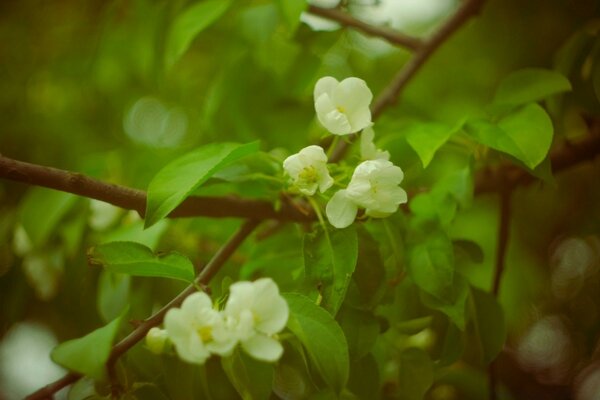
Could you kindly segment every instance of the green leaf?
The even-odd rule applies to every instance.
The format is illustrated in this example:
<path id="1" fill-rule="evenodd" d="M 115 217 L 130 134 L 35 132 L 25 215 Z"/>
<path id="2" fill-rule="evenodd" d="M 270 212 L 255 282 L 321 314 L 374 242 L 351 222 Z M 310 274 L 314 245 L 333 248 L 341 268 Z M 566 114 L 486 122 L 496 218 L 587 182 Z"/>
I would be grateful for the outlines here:
<path id="1" fill-rule="evenodd" d="M 533 169 L 544 160 L 550 148 L 553 136 L 553 126 L 550 118 L 542 107 L 536 104 L 529 104 L 515 110 L 501 119 L 497 125 L 483 120 L 476 120 L 468 122 L 465 126 L 465 130 L 479 142 L 492 148 L 510 155 L 524 163 L 528 168 Z"/>
<path id="2" fill-rule="evenodd" d="M 379 367 L 377 362 L 373 355 L 369 353 L 360 359 L 355 361 L 351 364 L 350 377 L 348 385 L 350 390 L 362 400 L 369 400 L 380 397 L 373 394 L 380 393 L 380 376 Z"/>
<path id="3" fill-rule="evenodd" d="M 517 157 L 531 169 L 533 169 L 544 160 L 551 146 L 554 131 L 551 119 L 543 108 L 536 104 L 529 104 L 502 118 L 499 123 L 499 127 L 514 141 L 523 154 L 523 158 Z"/>
<path id="4" fill-rule="evenodd" d="M 363 357 L 370 352 L 380 332 L 380 324 L 378 319 L 371 312 L 359 310 L 348 307 L 343 307 L 337 316 L 340 326 L 344 332 L 348 345 L 350 359 L 354 361 Z"/>
<path id="5" fill-rule="evenodd" d="M 409 348 L 402 353 L 399 360 L 398 391 L 402 400 L 422 400 L 433 383 L 434 371 L 432 362 L 428 355 L 423 350 L 416 348 Z"/>
<path id="6" fill-rule="evenodd" d="M 278 3 L 279 7 L 284 18 L 292 33 L 295 31 L 300 23 L 300 17 L 303 12 L 308 8 L 308 2 L 305 0 L 279 0 Z"/>
<path id="7" fill-rule="evenodd" d="M 443 312 L 460 330 L 465 330 L 466 324 L 466 305 L 468 298 L 469 288 L 465 278 L 460 275 L 455 275 L 451 295 L 442 299 L 432 296 L 425 292 L 421 292 L 421 301 L 428 307 Z"/>
<path id="8" fill-rule="evenodd" d="M 204 0 L 191 5 L 176 17 L 168 34 L 168 38 L 165 53 L 165 64 L 168 69 L 172 67 L 187 50 L 195 37 L 205 29 L 218 20 L 227 10 L 233 1 L 229 0 Z"/>
<path id="9" fill-rule="evenodd" d="M 328 233 L 320 230 L 313 234 L 306 234 L 304 240 L 304 262 L 306 278 L 309 284 L 319 288 L 322 298 L 321 305 L 335 316 L 345 297 L 351 278 L 356 266 L 358 251 L 357 234 L 355 228 L 351 226 L 345 229 L 339 229 Z"/>
<path id="10" fill-rule="evenodd" d="M 363 309 L 371 309 L 376 307 L 384 293 L 385 289 L 385 283 L 386 274 L 384 262 L 381 255 L 378 242 L 371 236 L 367 230 L 360 227 L 358 230 L 358 256 L 355 270 L 352 277 L 353 284 L 349 287 L 348 298 L 347 302 L 356 308 Z M 389 240 L 387 235 L 385 239 Z M 397 245 L 397 243 L 392 244 Z"/>
<path id="11" fill-rule="evenodd" d="M 555 94 L 571 90 L 571 85 L 567 78 L 558 72 L 543 69 L 531 68 L 517 71 L 511 74 L 501 82 L 496 92 L 493 103 L 496 105 L 501 105 L 516 106 L 538 101 Z"/>
<path id="12" fill-rule="evenodd" d="M 465 239 L 457 239 L 452 241 L 456 253 L 457 252 L 461 252 L 467 256 L 472 261 L 476 263 L 482 263 L 484 260 L 484 254 L 483 250 L 479 244 L 473 241 Z"/>
<path id="13" fill-rule="evenodd" d="M 176 252 L 170 252 L 166 254 L 159 254 L 155 255 L 149 248 L 141 244 L 133 242 L 112 242 L 92 247 L 88 253 L 88 260 L 91 265 L 100 265 L 112 272 L 122 273 L 135 276 L 163 277 L 181 280 L 188 282 L 194 281 L 194 267 L 191 261 L 186 257 Z"/>
<path id="14" fill-rule="evenodd" d="M 243 400 L 258 400 L 267 399 L 271 393 L 273 378 L 273 365 L 266 363 L 257 361 L 237 350 L 230 356 L 221 358 L 222 366 L 230 381 Z"/>
<path id="15" fill-rule="evenodd" d="M 97 307 L 102 320 L 106 322 L 110 321 L 117 317 L 127 307 L 129 299 L 130 283 L 130 276 L 122 274 L 118 274 L 103 270 L 100 275 L 98 282 L 97 299 Z"/>
<path id="16" fill-rule="evenodd" d="M 442 300 L 450 301 L 453 297 L 454 261 L 454 257 L 452 244 L 447 235 L 440 231 L 436 231 L 420 240 L 409 249 L 408 262 L 408 272 L 415 283 L 424 291 Z"/>
<path id="17" fill-rule="evenodd" d="M 475 329 L 478 340 L 481 346 L 483 363 L 487 364 L 494 360 L 501 350 L 506 340 L 507 332 L 502 308 L 496 299 L 492 294 L 483 291 L 473 287 L 471 290 L 473 300 Z"/>
<path id="18" fill-rule="evenodd" d="M 450 137 L 457 129 L 450 127 L 445 124 L 433 122 L 422 122 L 418 123 L 413 123 L 406 126 L 406 140 L 419 156 L 424 168 L 426 168 L 432 160 L 435 153 Z"/>
<path id="19" fill-rule="evenodd" d="M 298 338 L 305 348 L 310 359 L 326 383 L 339 394 L 347 384 L 349 372 L 349 358 L 347 342 L 342 329 L 328 312 L 314 303 L 308 298 L 302 295 L 294 293 L 283 294 L 290 308 L 290 315 L 287 326 L 290 331 Z"/>
<path id="20" fill-rule="evenodd" d="M 34 188 L 28 191 L 22 202 L 19 213 L 21 223 L 32 243 L 34 247 L 38 248 L 44 245 L 50 235 L 57 224 L 71 208 L 77 199 L 77 197 L 68 193 L 40 188 Z"/>
<path id="21" fill-rule="evenodd" d="M 245 156 L 258 151 L 259 141 L 241 145 L 234 143 L 215 143 L 204 146 L 182 156 L 173 161 L 159 171 L 149 184 L 145 221 L 145 227 L 148 228 L 166 216 L 174 209 L 188 196 L 216 172 Z"/>
<path id="22" fill-rule="evenodd" d="M 108 324 L 80 338 L 67 341 L 58 345 L 51 353 L 52 360 L 58 364 L 68 369 L 96 379 L 102 379 L 105 374 L 105 364 L 110 354 L 112 344 L 127 310 Z"/>

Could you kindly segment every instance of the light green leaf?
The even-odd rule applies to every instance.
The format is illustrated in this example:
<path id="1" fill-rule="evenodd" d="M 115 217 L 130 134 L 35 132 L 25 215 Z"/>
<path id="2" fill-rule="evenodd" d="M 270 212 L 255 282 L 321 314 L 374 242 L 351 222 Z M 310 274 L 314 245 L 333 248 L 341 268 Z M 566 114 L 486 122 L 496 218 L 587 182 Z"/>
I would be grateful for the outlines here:
<path id="1" fill-rule="evenodd" d="M 555 94 L 571 90 L 571 85 L 567 78 L 558 72 L 543 69 L 531 68 L 517 71 L 511 74 L 501 82 L 496 92 L 493 103 L 496 105 L 501 105 L 516 106 L 538 101 Z"/>
<path id="2" fill-rule="evenodd" d="M 304 261 L 306 280 L 314 287 L 319 287 L 322 298 L 321 305 L 335 316 L 345 297 L 351 278 L 356 266 L 358 251 L 357 235 L 355 228 L 351 226 L 345 229 L 340 229 L 327 233 L 321 230 L 313 234 L 306 234 L 304 240 Z"/>
<path id="3" fill-rule="evenodd" d="M 508 154 L 523 162 L 528 168 L 533 169 L 543 161 L 551 146 L 553 135 L 553 126 L 550 118 L 542 107 L 536 104 L 528 104 L 512 112 L 501 119 L 497 125 L 482 120 L 470 121 L 465 126 L 465 130 L 479 142 L 490 147 Z"/>
<path id="4" fill-rule="evenodd" d="M 176 17 L 169 31 L 165 52 L 165 64 L 168 69 L 172 67 L 187 50 L 195 37 L 201 32 L 219 19 L 227 10 L 233 1 L 229 0 L 206 0 L 197 2 L 191 5 Z"/>
<path id="5" fill-rule="evenodd" d="M 222 358 L 221 361 L 222 366 L 230 381 L 243 400 L 258 400 L 267 399 L 271 393 L 273 378 L 273 365 L 271 364 L 257 361 L 237 350 L 231 356 Z"/>
<path id="6" fill-rule="evenodd" d="M 307 297 L 294 293 L 288 293 L 284 295 L 290 309 L 290 315 L 287 326 L 290 331 L 298 338 L 305 348 L 310 359 L 326 383 L 339 394 L 347 384 L 349 372 L 349 359 L 347 342 L 342 329 L 328 312 L 314 303 Z"/>
<path id="7" fill-rule="evenodd" d="M 48 238 L 57 224 L 71 208 L 75 203 L 77 197 L 68 193 L 40 188 L 34 188 L 28 191 L 22 202 L 19 212 L 20 221 L 34 247 L 37 248 L 44 245 Z"/>
<path id="8" fill-rule="evenodd" d="M 102 379 L 105 374 L 105 363 L 109 357 L 113 341 L 117 333 L 121 323 L 126 313 L 126 309 L 123 314 L 106 325 L 80 338 L 67 341 L 54 348 L 51 354 L 52 360 L 58 364 L 68 369 L 96 379 Z"/>
<path id="9" fill-rule="evenodd" d="M 424 168 L 426 168 L 432 160 L 435 153 L 450 137 L 457 129 L 441 123 L 433 122 L 421 122 L 419 123 L 413 123 L 406 126 L 406 139 L 410 146 L 413 148 L 420 158 Z"/>
<path id="10" fill-rule="evenodd" d="M 502 348 L 506 340 L 507 332 L 502 308 L 494 296 L 491 294 L 472 287 L 471 291 L 473 300 L 474 312 L 473 319 L 474 317 L 475 330 L 481 347 L 483 362 L 487 364 L 494 360 Z"/>
<path id="11" fill-rule="evenodd" d="M 533 169 L 544 160 L 551 146 L 554 131 L 551 119 L 543 108 L 536 104 L 529 104 L 502 118 L 499 123 L 499 127 L 510 137 L 522 152 L 524 158 L 519 158 L 528 168 Z"/>
<path id="12" fill-rule="evenodd" d="M 292 33 L 295 31 L 300 23 L 300 17 L 302 13 L 306 10 L 308 6 L 308 2 L 305 0 L 279 0 L 278 3 L 279 7 L 284 18 Z"/>
<path id="13" fill-rule="evenodd" d="M 402 400 L 422 400 L 433 383 L 434 373 L 433 364 L 427 353 L 420 349 L 416 348 L 409 348 L 401 354 L 398 367 L 399 371 L 398 380 L 399 386 L 398 391 Z"/>
<path id="14" fill-rule="evenodd" d="M 118 274 L 103 270 L 98 280 L 97 301 L 97 305 L 98 311 L 103 321 L 107 322 L 112 320 L 118 316 L 128 305 L 130 286 L 130 276 L 122 274 Z"/>
<path id="15" fill-rule="evenodd" d="M 188 196 L 216 172 L 245 156 L 258 151 L 259 141 L 241 145 L 234 143 L 215 143 L 204 146 L 182 156 L 173 161 L 159 171 L 149 184 L 145 221 L 145 227 L 148 228 L 166 216 L 174 209 Z"/>
<path id="16" fill-rule="evenodd" d="M 163 277 L 182 280 L 188 282 L 194 281 L 194 267 L 191 261 L 186 257 L 176 252 L 170 252 L 166 254 L 159 254 L 155 255 L 149 248 L 141 244 L 133 242 L 112 242 L 92 247 L 88 253 L 88 260 L 90 264 L 102 266 L 109 271 L 136 276 Z"/>

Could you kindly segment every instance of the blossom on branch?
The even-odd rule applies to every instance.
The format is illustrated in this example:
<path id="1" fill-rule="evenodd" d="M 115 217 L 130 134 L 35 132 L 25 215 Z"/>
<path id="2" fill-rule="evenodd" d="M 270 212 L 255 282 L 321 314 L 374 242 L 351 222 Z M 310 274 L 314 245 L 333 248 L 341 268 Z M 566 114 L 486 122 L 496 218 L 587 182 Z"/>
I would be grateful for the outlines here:
<path id="1" fill-rule="evenodd" d="M 361 158 L 364 160 L 371 160 L 378 159 L 389 160 L 391 154 L 387 151 L 381 150 L 376 147 L 373 141 L 374 139 L 374 130 L 370 127 L 364 129 L 360 136 L 360 148 Z"/>
<path id="2" fill-rule="evenodd" d="M 347 188 L 336 192 L 326 206 L 326 213 L 329 221 L 335 228 L 344 228 L 350 225 L 356 217 L 359 208 L 364 208 L 367 216 L 378 218 L 386 217 L 397 211 L 399 205 L 407 201 L 407 194 L 399 185 L 403 179 L 403 173 L 401 169 L 389 161 L 381 159 L 365 161 L 358 165 Z"/>
<path id="3" fill-rule="evenodd" d="M 317 189 L 324 192 L 332 186 L 334 182 L 327 168 L 327 157 L 324 151 L 320 146 L 312 145 L 302 149 L 299 153 L 289 156 L 283 163 L 283 167 L 285 171 L 291 179 L 293 185 L 303 194 L 309 196 L 314 195 Z"/>
<path id="4" fill-rule="evenodd" d="M 347 78 L 340 82 L 332 77 L 323 77 L 316 83 L 314 91 L 314 99 L 317 116 L 321 124 L 331 133 L 337 135 L 345 135 L 357 132 L 371 125 L 371 112 L 369 107 L 372 100 L 373 96 L 365 81 L 361 79 L 353 77 Z"/>

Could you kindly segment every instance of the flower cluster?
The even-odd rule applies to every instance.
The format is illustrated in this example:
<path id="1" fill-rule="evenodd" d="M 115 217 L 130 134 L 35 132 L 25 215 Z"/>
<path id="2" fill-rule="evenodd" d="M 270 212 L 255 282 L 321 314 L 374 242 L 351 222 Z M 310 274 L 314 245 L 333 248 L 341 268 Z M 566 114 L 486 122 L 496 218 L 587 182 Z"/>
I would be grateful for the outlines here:
<path id="1" fill-rule="evenodd" d="M 155 327 L 149 331 L 146 340 L 148 346 L 151 351 L 158 353 L 162 352 L 167 341 L 172 342 L 179 357 L 188 363 L 203 364 L 210 355 L 230 356 L 237 344 L 241 344 L 242 349 L 251 356 L 259 360 L 269 362 L 277 361 L 282 356 L 283 348 L 275 335 L 285 328 L 289 313 L 287 304 L 274 281 L 268 277 L 251 282 L 242 281 L 230 285 L 230 295 L 223 310 L 219 310 L 214 307 L 209 296 L 203 292 L 197 292 L 187 297 L 179 308 L 174 308 L 168 311 L 164 319 L 164 330 Z"/>
<path id="2" fill-rule="evenodd" d="M 388 160 L 390 156 L 389 152 L 378 149 L 373 142 L 375 133 L 372 128 L 371 113 L 369 107 L 373 97 L 371 91 L 363 80 L 352 77 L 340 82 L 332 77 L 323 77 L 316 84 L 314 91 L 314 100 L 317 117 L 320 123 L 332 134 L 342 136 L 362 131 L 360 138 L 360 150 L 362 161 L 355 169 L 347 187 L 336 192 L 330 199 L 326 207 L 326 214 L 329 221 L 335 228 L 343 228 L 352 224 L 357 215 L 359 207 L 365 209 L 365 215 L 376 218 L 386 217 L 397 211 L 399 205 L 407 201 L 407 194 L 399 185 L 403 179 L 403 171 Z M 283 167 L 290 180 L 292 188 L 307 196 L 313 196 L 318 190 L 324 194 L 334 183 L 327 166 L 327 156 L 322 147 L 311 145 L 292 155 L 283 162 Z"/>

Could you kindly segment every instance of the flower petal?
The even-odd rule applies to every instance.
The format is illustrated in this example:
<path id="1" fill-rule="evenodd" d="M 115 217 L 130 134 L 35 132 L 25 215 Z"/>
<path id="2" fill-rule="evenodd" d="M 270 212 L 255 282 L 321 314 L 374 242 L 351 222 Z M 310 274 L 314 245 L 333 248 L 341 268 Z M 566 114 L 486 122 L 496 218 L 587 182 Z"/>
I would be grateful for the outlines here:
<path id="1" fill-rule="evenodd" d="M 340 112 L 332 102 L 327 94 L 323 94 L 315 101 L 315 107 L 318 119 L 323 126 L 331 133 L 339 135 L 349 134 L 351 130 L 350 124 L 346 115 Z"/>
<path id="2" fill-rule="evenodd" d="M 181 309 L 188 313 L 194 314 L 198 314 L 198 311 L 202 310 L 207 308 L 212 309 L 212 301 L 210 297 L 206 293 L 202 292 L 195 292 L 186 298 L 181 305 Z"/>
<path id="3" fill-rule="evenodd" d="M 254 282 L 255 288 L 257 293 L 253 311 L 255 315 L 256 323 L 256 329 L 261 332 L 267 334 L 272 334 L 280 332 L 285 326 L 287 322 L 289 314 L 289 309 L 287 303 L 280 294 L 276 284 L 271 278 L 263 278 Z"/>
<path id="4" fill-rule="evenodd" d="M 283 353 L 283 347 L 279 341 L 265 335 L 257 334 L 242 343 L 242 348 L 251 356 L 256 359 L 267 362 L 274 362 L 278 360 Z"/>
<path id="5" fill-rule="evenodd" d="M 358 210 L 356 205 L 348 198 L 346 190 L 338 190 L 329 201 L 326 207 L 326 214 L 329 221 L 333 226 L 340 229 L 351 225 L 354 221 Z"/>
<path id="6" fill-rule="evenodd" d="M 316 104 L 318 98 L 325 94 L 331 98 L 335 89 L 339 84 L 338 80 L 330 76 L 326 76 L 321 78 L 316 82 L 313 95 L 314 95 L 314 100 Z"/>

